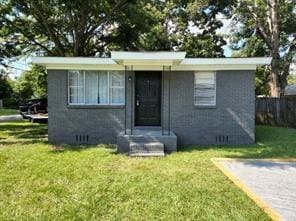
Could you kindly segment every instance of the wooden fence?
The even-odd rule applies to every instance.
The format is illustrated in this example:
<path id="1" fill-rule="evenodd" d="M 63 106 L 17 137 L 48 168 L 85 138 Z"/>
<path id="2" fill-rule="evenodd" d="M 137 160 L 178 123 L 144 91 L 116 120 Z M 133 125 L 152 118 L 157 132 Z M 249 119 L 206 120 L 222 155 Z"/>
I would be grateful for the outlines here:
<path id="1" fill-rule="evenodd" d="M 296 128 L 296 96 L 289 96 L 291 97 L 271 98 L 257 98 L 256 101 L 256 124 L 260 124 L 278 126 L 288 127 L 292 127 Z"/>

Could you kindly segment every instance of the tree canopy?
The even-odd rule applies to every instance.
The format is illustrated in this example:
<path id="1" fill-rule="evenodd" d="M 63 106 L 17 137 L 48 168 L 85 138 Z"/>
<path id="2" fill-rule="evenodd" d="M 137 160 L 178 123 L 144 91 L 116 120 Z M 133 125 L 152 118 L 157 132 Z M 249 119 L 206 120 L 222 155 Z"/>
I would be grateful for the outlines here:
<path id="1" fill-rule="evenodd" d="M 25 1 L 19 0 L 3 0 L 0 9 L 0 37 L 2 44 L 0 48 L 1 57 L 8 57 L 26 53 L 43 54 L 53 56 L 104 56 L 111 50 L 187 50 L 189 56 L 214 57 L 223 55 L 222 47 L 226 42 L 216 32 L 223 24 L 217 20 L 216 15 L 220 13 L 230 13 L 230 1 L 182 0 L 165 1 L 161 0 L 145 0 L 141 1 L 131 0 L 76 0 L 72 1 L 56 0 L 42 0 L 38 1 L 32 0 Z"/>
<path id="2" fill-rule="evenodd" d="M 232 37 L 233 49 L 239 50 L 239 56 L 271 56 L 272 60 L 268 74 L 268 80 L 270 88 L 270 94 L 273 96 L 278 96 L 282 93 L 287 83 L 287 77 L 289 74 L 289 69 L 296 52 L 296 8 L 295 1 L 291 0 L 244 0 L 239 2 L 234 6 L 235 10 L 233 11 L 234 21 L 238 23 L 239 27 L 235 27 L 232 31 Z"/>
<path id="3" fill-rule="evenodd" d="M 231 37 L 232 48 L 238 52 L 233 55 L 238 56 L 272 56 L 272 63 L 269 69 L 261 69 L 257 71 L 256 88 L 258 93 L 269 93 L 273 96 L 278 96 L 287 83 L 287 77 L 289 73 L 289 68 L 296 50 L 296 19 L 295 0 L 225 0 L 221 1 L 213 0 L 111 0 L 74 0 L 70 1 L 60 0 L 0 0 L 0 64 L 3 63 L 3 58 L 13 58 L 26 55 L 65 56 L 108 56 L 111 50 L 138 51 L 159 51 L 163 50 L 178 51 L 186 51 L 188 57 L 223 57 L 223 46 L 226 45 L 225 36 L 218 33 L 219 28 L 223 27 L 223 22 L 217 17 L 222 15 L 232 19 L 235 28 L 226 34 Z M 270 90 L 264 88 L 268 82 Z"/>

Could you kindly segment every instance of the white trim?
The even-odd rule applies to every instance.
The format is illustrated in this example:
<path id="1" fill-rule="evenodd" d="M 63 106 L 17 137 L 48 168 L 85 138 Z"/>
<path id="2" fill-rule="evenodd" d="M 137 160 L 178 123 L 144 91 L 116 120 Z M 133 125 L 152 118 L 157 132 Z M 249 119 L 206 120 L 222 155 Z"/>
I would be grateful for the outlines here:
<path id="1" fill-rule="evenodd" d="M 199 107 L 199 106 L 202 107 L 214 107 L 216 106 L 217 94 L 217 81 L 216 77 L 217 75 L 215 71 L 197 71 L 195 72 L 194 73 L 194 106 Z M 195 95 L 196 97 L 195 91 L 196 75 L 198 75 L 199 74 L 213 74 L 214 76 L 214 104 L 196 104 Z"/>
<path id="2" fill-rule="evenodd" d="M 184 59 L 181 63 L 181 65 L 244 65 L 263 65 L 268 64 L 271 62 L 271 58 L 269 57 L 247 57 L 245 58 L 190 58 Z"/>
<path id="3" fill-rule="evenodd" d="M 174 66 L 172 67 L 172 71 L 210 71 L 229 70 L 256 70 L 257 66 L 261 66 L 260 65 L 248 64 L 247 65 L 243 64 L 233 64 L 217 65 L 213 65 L 207 64 L 209 65 L 184 65 Z"/>
<path id="4" fill-rule="evenodd" d="M 238 64 L 236 65 L 185 65 L 171 66 L 171 70 L 174 71 L 209 71 L 230 70 L 256 70 L 257 66 L 258 65 L 250 65 Z M 122 65 L 95 65 L 97 66 L 91 65 L 81 65 L 73 64 L 71 65 L 47 65 L 46 68 L 48 70 L 92 70 L 113 71 L 124 71 L 124 66 Z M 137 65 L 133 66 L 133 71 L 162 71 L 163 67 L 164 66 L 152 66 L 146 65 L 136 66 Z"/>
<path id="5" fill-rule="evenodd" d="M 164 65 L 167 66 L 171 66 L 171 71 L 200 71 L 237 70 L 255 70 L 258 66 L 270 64 L 272 58 L 268 57 L 238 58 L 184 58 L 185 52 L 112 52 L 112 58 L 96 58 L 74 57 L 36 57 L 32 58 L 32 63 L 46 66 L 47 69 L 68 70 L 115 70 L 113 71 L 119 70 L 124 71 L 124 65 L 133 65 L 133 70 L 138 71 L 144 70 L 161 71 Z"/>
<path id="6" fill-rule="evenodd" d="M 110 104 L 110 74 L 108 70 L 107 75 L 107 104 Z"/>
<path id="7" fill-rule="evenodd" d="M 116 64 L 116 63 L 113 59 L 109 58 L 104 58 L 86 57 L 33 57 L 32 59 L 32 63 L 36 64 L 45 65 L 51 65 L 49 64 L 60 65 L 78 64 L 97 65 L 109 65 Z"/>
<path id="8" fill-rule="evenodd" d="M 72 63 L 74 64 L 47 64 L 45 65 L 47 70 L 106 70 L 104 71 L 113 70 L 124 71 L 124 66 L 122 65 L 107 65 L 109 64 L 101 65 L 97 65 L 89 64 L 91 65 L 85 64 L 76 64 Z M 35 64 L 37 64 L 44 65 L 39 63 L 34 63 Z"/>
<path id="9" fill-rule="evenodd" d="M 115 51 L 111 51 L 111 57 L 112 59 L 117 61 L 120 60 L 183 60 L 185 57 L 186 56 L 186 52 L 169 52 L 165 51 L 159 52 L 127 52 Z"/>
<path id="10" fill-rule="evenodd" d="M 112 87 L 110 83 L 110 77 L 111 75 L 109 71 L 107 71 L 107 103 L 103 104 L 93 103 L 85 103 L 86 99 L 85 100 L 86 92 L 86 80 L 85 82 L 86 71 L 84 70 L 74 70 L 78 72 L 77 75 L 81 72 L 83 73 L 83 77 L 84 81 L 82 86 L 70 86 L 70 80 L 69 82 L 70 75 L 70 71 L 74 71 L 73 70 L 69 70 L 68 73 L 67 83 L 68 91 L 68 103 L 66 103 L 70 106 L 78 106 L 76 105 L 85 106 L 89 106 L 93 105 L 100 106 L 112 106 L 125 105 L 126 101 L 125 100 L 125 94 L 123 99 L 124 99 L 123 103 L 111 103 L 110 101 L 110 97 L 112 96 L 111 91 L 109 91 L 113 88 L 117 88 L 124 89 L 125 85 L 125 83 L 120 87 L 118 86 Z M 70 88 L 83 88 L 84 92 L 84 103 L 70 103 Z M 124 77 L 124 81 L 125 79 L 125 73 L 123 73 Z M 111 94 L 111 96 L 109 95 Z"/>

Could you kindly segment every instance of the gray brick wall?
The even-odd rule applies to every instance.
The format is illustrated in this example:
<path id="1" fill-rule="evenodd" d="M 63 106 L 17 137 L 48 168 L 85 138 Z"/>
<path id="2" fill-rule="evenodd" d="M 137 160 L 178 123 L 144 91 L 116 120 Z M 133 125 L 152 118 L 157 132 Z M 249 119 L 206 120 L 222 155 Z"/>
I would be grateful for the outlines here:
<path id="1" fill-rule="evenodd" d="M 67 102 L 67 71 L 55 70 L 48 70 L 48 111 L 49 117 L 48 124 L 49 142 L 54 143 L 67 143 L 71 144 L 82 143 L 116 143 L 116 138 L 118 133 L 124 129 L 124 107 L 108 108 L 99 108 L 94 106 L 86 108 L 82 106 L 68 107 Z"/>
<path id="2" fill-rule="evenodd" d="M 254 142 L 254 103 L 255 99 L 254 88 L 254 78 L 253 71 L 218 71 L 216 75 L 216 88 L 217 92 L 216 103 L 216 107 L 212 108 L 201 108 L 194 106 L 194 72 L 173 72 L 171 76 L 171 129 L 175 132 L 178 137 L 178 144 L 230 144 L 249 144 Z"/>
<path id="3" fill-rule="evenodd" d="M 171 113 L 170 117 L 171 121 L 171 129 L 178 137 L 178 145 L 191 144 L 214 144 L 218 143 L 241 144 L 248 144 L 254 142 L 254 79 L 253 71 L 219 71 L 217 74 L 217 104 L 215 108 L 201 108 L 195 107 L 193 102 L 194 84 L 194 72 L 171 72 Z M 48 103 L 49 121 L 48 125 L 49 135 L 49 142 L 56 143 L 67 143 L 71 144 L 82 143 L 116 143 L 116 138 L 119 133 L 124 130 L 124 122 L 125 111 L 124 107 L 120 106 L 113 108 L 85 107 L 81 106 L 73 107 L 68 107 L 67 102 L 67 71 L 57 70 L 48 70 Z M 128 129 L 130 129 L 132 114 L 131 110 L 131 96 L 130 86 L 135 84 L 131 81 L 128 81 L 127 96 L 127 117 L 126 124 Z M 168 102 L 165 101 L 164 114 L 164 126 L 168 128 Z M 165 77 L 165 95 L 167 98 L 168 88 L 168 74 Z"/>

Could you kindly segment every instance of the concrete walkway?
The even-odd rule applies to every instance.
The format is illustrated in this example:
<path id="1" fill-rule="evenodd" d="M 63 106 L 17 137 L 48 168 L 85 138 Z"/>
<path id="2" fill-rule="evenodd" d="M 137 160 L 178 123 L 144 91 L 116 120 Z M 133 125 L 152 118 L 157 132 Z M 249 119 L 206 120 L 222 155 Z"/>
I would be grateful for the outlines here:
<path id="1" fill-rule="evenodd" d="M 227 170 L 244 184 L 256 195 L 272 209 L 279 214 L 282 220 L 292 221 L 296 221 L 296 162 L 292 162 L 268 160 L 222 160 L 218 162 L 224 166 L 226 170 Z"/>
<path id="2" fill-rule="evenodd" d="M 21 120 L 23 119 L 21 115 L 19 114 L 17 115 L 10 115 L 0 116 L 0 122 L 5 122 L 16 121 Z"/>

